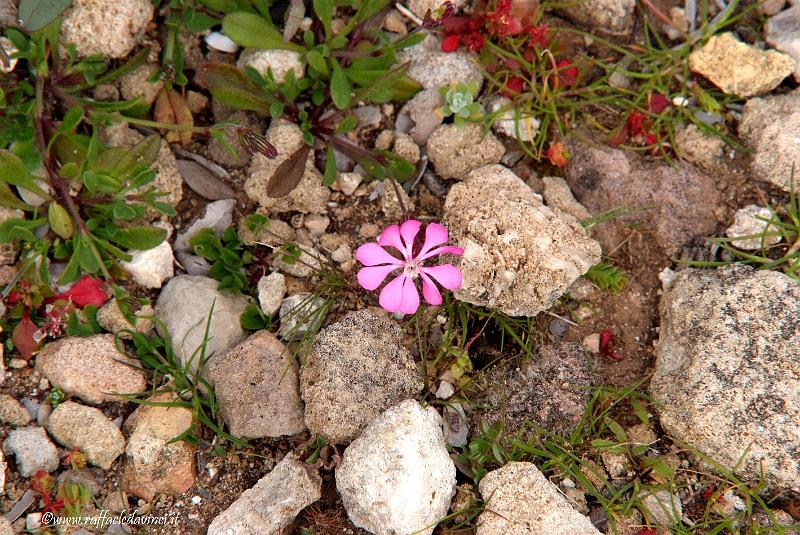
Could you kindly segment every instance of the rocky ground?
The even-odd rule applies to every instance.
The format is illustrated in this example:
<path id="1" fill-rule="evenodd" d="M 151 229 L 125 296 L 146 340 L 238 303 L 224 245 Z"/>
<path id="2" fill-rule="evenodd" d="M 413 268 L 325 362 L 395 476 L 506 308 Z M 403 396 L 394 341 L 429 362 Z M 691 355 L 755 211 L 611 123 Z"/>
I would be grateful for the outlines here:
<path id="1" fill-rule="evenodd" d="M 403 53 L 424 90 L 407 103 L 358 106 L 355 142 L 396 152 L 425 171 L 397 191 L 344 161 L 331 188 L 322 184 L 323 169 L 311 154 L 299 185 L 287 197 L 268 197 L 265 188 L 275 169 L 303 142 L 300 127 L 227 107 L 191 82 L 186 96 L 198 123 L 233 119 L 264 134 L 278 150 L 277 159 L 226 152 L 217 139 L 160 145 L 156 180 L 178 215 L 153 222 L 169 230 L 168 240 L 125 263 L 128 291 L 143 300 L 135 330 L 171 341 L 172 359 L 161 368 L 153 366 L 155 351 L 136 345 L 115 300 L 103 304 L 97 317 L 103 333 L 50 340 L 28 361 L 7 341 L 0 376 L 0 534 L 39 532 L 47 504 L 33 482 L 47 473 L 91 494 L 79 510 L 84 518 L 133 513 L 169 520 L 168 525 L 61 526 L 52 533 L 254 534 L 569 533 L 800 533 L 800 287 L 796 244 L 763 233 L 773 208 L 792 202 L 791 168 L 800 161 L 800 6 L 771 0 L 759 7 L 760 35 L 743 23 L 709 40 L 688 58 L 692 74 L 740 100 L 718 115 L 738 149 L 688 123 L 678 126 L 668 155 L 612 148 L 584 117 L 569 125 L 564 166 L 525 157 L 513 122 L 499 121 L 486 133 L 479 124 L 456 125 L 434 113 L 442 104 L 438 89 L 454 81 L 486 83 L 485 74 L 467 51 L 445 53 L 435 35 Z M 389 314 L 357 283 L 355 251 L 401 220 L 406 210 L 421 222 L 440 221 L 465 254 L 451 257 L 464 281 L 440 306 L 423 305 L 415 315 Z M 61 37 L 77 44 L 79 53 L 124 58 L 143 44 L 158 45 L 160 15 L 147 0 L 122 3 L 82 0 L 64 14 Z M 592 0 L 553 13 L 553 25 L 579 27 L 625 43 L 641 36 L 641 13 L 630 0 Z M 231 226 L 255 260 L 243 269 L 249 286 L 243 293 L 224 290 L 188 240 L 207 227 L 220 237 Z M 221 51 L 195 35 L 187 35 L 185 57 L 190 71 L 206 59 L 303 77 L 304 65 L 285 51 Z M 161 89 L 154 58 L 118 82 L 94 89 L 97 99 L 142 96 L 152 104 Z M 795 254 L 794 271 L 728 264 L 732 255 L 706 239 L 713 236 L 744 237 L 730 244 L 755 256 L 766 243 L 770 260 Z M 386 30 L 405 33 L 438 1 L 413 0 L 387 13 Z M 625 271 L 628 281 L 616 292 L 598 287 L 584 275 L 601 260 Z M 141 131 L 119 122 L 103 133 L 108 145 L 130 147 L 143 138 Z M 261 329 L 245 329 L 239 317 L 255 304 L 267 320 Z M 12 281 L 18 249 L 2 250 L 4 283 Z M 781 212 L 788 235 L 800 240 L 798 213 Z M 659 0 L 656 11 L 684 19 L 684 5 Z M 622 208 L 623 215 L 589 226 L 590 217 Z M 280 246 L 295 242 L 300 261 L 288 261 Z M 720 267 L 688 266 L 689 260 L 727 263 Z M 250 226 L 251 213 L 270 218 L 262 226 Z M 189 428 L 193 436 L 173 441 Z"/>

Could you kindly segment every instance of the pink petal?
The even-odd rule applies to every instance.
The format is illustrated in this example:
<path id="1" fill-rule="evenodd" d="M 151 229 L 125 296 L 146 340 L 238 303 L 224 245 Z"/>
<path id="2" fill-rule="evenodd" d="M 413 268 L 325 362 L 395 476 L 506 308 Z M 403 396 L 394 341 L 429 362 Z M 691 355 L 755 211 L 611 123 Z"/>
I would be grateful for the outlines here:
<path id="1" fill-rule="evenodd" d="M 414 280 L 410 278 L 405 279 L 402 291 L 402 299 L 400 311 L 405 314 L 412 314 L 416 312 L 420 305 L 419 295 Z"/>
<path id="2" fill-rule="evenodd" d="M 461 286 L 463 279 L 462 275 L 459 269 L 450 264 L 442 264 L 444 265 L 425 267 L 420 268 L 421 272 L 432 277 L 437 282 L 445 288 L 452 290 L 459 288 Z"/>
<path id="3" fill-rule="evenodd" d="M 421 272 L 422 286 L 422 291 L 426 302 L 432 305 L 440 305 L 443 301 L 441 294 L 436 286 L 429 276 Z"/>
<path id="4" fill-rule="evenodd" d="M 425 240 L 421 250 L 417 256 L 422 256 L 432 249 L 433 247 L 447 243 L 449 238 L 448 231 L 443 225 L 436 223 L 429 223 L 427 227 L 426 226 Z"/>
<path id="5" fill-rule="evenodd" d="M 366 243 L 359 247 L 356 252 L 356 257 L 359 262 L 366 266 L 373 266 L 381 264 L 390 264 L 394 266 L 398 266 L 402 264 L 401 260 L 394 257 L 377 244 L 373 243 Z"/>
<path id="6" fill-rule="evenodd" d="M 357 277 L 359 284 L 364 288 L 371 291 L 376 289 L 385 279 L 391 272 L 400 268 L 400 266 L 394 265 L 365 267 L 358 271 Z"/>
<path id="7" fill-rule="evenodd" d="M 379 302 L 380 306 L 389 312 L 396 312 L 400 310 L 403 298 L 403 288 L 405 280 L 409 278 L 404 275 L 400 274 L 386 285 L 381 292 L 379 298 Z"/>
<path id="8" fill-rule="evenodd" d="M 406 246 L 406 250 L 409 258 L 412 256 L 415 239 L 421 228 L 422 224 L 419 220 L 408 220 L 403 223 L 400 228 L 400 233 Z"/>
<path id="9" fill-rule="evenodd" d="M 399 225 L 391 225 L 383 230 L 378 240 L 378 244 L 382 246 L 389 246 L 393 247 L 403 254 L 406 259 L 408 259 L 408 257 L 405 246 L 401 238 L 400 229 Z"/>
<path id="10" fill-rule="evenodd" d="M 452 246 L 446 246 L 442 247 L 439 247 L 427 252 L 423 255 L 419 255 L 415 258 L 418 260 L 424 260 L 431 257 L 442 254 L 451 254 L 460 256 L 464 254 L 464 249 L 460 247 Z"/>

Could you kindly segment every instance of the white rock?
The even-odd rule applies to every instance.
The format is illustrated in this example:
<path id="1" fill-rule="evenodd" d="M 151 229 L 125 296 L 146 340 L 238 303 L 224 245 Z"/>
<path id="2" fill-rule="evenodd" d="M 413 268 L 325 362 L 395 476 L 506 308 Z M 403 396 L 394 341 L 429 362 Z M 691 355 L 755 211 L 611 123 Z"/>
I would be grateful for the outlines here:
<path id="1" fill-rule="evenodd" d="M 371 423 L 345 450 L 340 464 L 336 470 L 336 486 L 349 517 L 355 525 L 378 535 L 409 534 L 430 535 L 436 522 L 446 515 L 455 491 L 455 467 L 448 454 L 440 427 L 440 418 L 433 408 L 425 410 L 414 400 L 407 400 L 388 410 Z"/>
<path id="2" fill-rule="evenodd" d="M 43 427 L 26 427 L 9 431 L 7 439 L 3 442 L 2 449 L 6 454 L 15 456 L 18 471 L 21 476 L 27 478 L 32 476 L 36 471 L 41 469 L 51 473 L 59 468 L 59 458 L 57 449 L 48 438 Z"/>
<path id="3" fill-rule="evenodd" d="M 455 389 L 452 384 L 446 381 L 441 381 L 439 386 L 435 394 L 438 399 L 447 399 L 455 393 Z"/>
<path id="4" fill-rule="evenodd" d="M 78 404 L 71 401 L 65 401 L 58 406 L 49 417 L 47 425 L 48 430 L 53 437 L 66 448 L 73 449 L 78 449 L 87 455 L 88 462 L 106 470 L 110 468 L 115 459 L 125 451 L 125 440 L 119 428 L 98 409 Z"/>
<path id="5" fill-rule="evenodd" d="M 239 46 L 232 40 L 221 32 L 216 31 L 208 34 L 204 39 L 207 45 L 215 50 L 227 53 L 235 53 L 239 50 Z"/>
<path id="6" fill-rule="evenodd" d="M 259 281 L 257 286 L 259 303 L 262 311 L 266 316 L 271 316 L 277 312 L 280 307 L 286 292 L 286 284 L 284 275 L 277 272 L 273 272 L 268 275 L 262 277 Z"/>
<path id="7" fill-rule="evenodd" d="M 265 476 L 258 481 L 255 486 L 245 492 L 227 509 L 214 519 L 208 529 L 207 535 L 268 535 L 284 533 L 300 511 L 320 498 L 322 481 L 318 474 L 309 470 L 306 464 L 290 453 Z"/>
<path id="8" fill-rule="evenodd" d="M 494 122 L 492 126 L 495 131 L 509 137 L 517 139 L 524 142 L 529 142 L 533 141 L 538 133 L 540 125 L 540 121 L 531 115 L 527 115 L 521 108 L 518 109 L 520 114 L 517 119 L 515 109 L 512 105 L 511 108 L 506 111 Z M 490 104 L 490 111 L 495 112 L 512 104 L 511 100 L 502 96 L 498 96 L 493 98 Z"/>
<path id="9" fill-rule="evenodd" d="M 314 297 L 308 293 L 302 293 L 289 296 L 282 301 L 279 311 L 279 316 L 281 323 L 277 334 L 286 341 L 293 341 L 300 340 L 314 322 L 318 311 L 324 305 L 324 301 L 320 298 Z"/>
<path id="10" fill-rule="evenodd" d="M 800 82 L 800 4 L 795 4 L 794 6 L 781 12 L 768 19 L 764 27 L 766 42 L 778 50 L 786 53 L 792 56 L 796 62 L 797 66 L 794 72 L 794 77 L 796 81 Z"/>
<path id="11" fill-rule="evenodd" d="M 179 233 L 175 243 L 175 249 L 178 251 L 191 251 L 189 243 L 190 239 L 202 229 L 207 228 L 211 228 L 217 236 L 221 236 L 227 228 L 232 225 L 233 217 L 233 213 L 236 203 L 235 199 L 225 199 L 213 202 L 207 205 L 202 217 L 193 222 L 187 229 Z"/>
<path id="12" fill-rule="evenodd" d="M 349 172 L 343 172 L 338 174 L 337 179 L 337 183 L 341 190 L 346 195 L 352 195 L 365 177 L 361 173 Z"/>
<path id="13" fill-rule="evenodd" d="M 281 83 L 285 81 L 287 75 L 290 70 L 294 72 L 295 80 L 300 80 L 304 75 L 304 66 L 300 59 L 300 54 L 294 51 L 288 50 L 254 49 L 245 49 L 240 56 L 238 63 L 239 68 L 251 67 L 266 77 L 269 70 L 271 70 L 276 82 Z"/>
<path id="14" fill-rule="evenodd" d="M 74 0 L 71 8 L 64 12 L 61 25 L 61 43 L 74 43 L 80 58 L 95 54 L 102 54 L 108 58 L 122 58 L 128 55 L 140 40 L 146 26 L 153 19 L 154 5 L 148 0 L 127 0 L 123 2 L 112 0 Z"/>
<path id="15" fill-rule="evenodd" d="M 735 247 L 746 250 L 760 250 L 762 246 L 762 240 L 760 236 L 763 235 L 769 224 L 768 222 L 773 219 L 773 213 L 769 208 L 756 205 L 749 205 L 738 210 L 735 214 L 735 223 L 726 230 L 726 235 L 731 238 L 737 238 L 747 236 L 759 236 L 748 238 L 738 239 L 730 243 Z M 765 247 L 779 243 L 781 240 L 781 236 L 765 236 L 763 242 Z M 774 225 L 770 227 L 768 232 L 775 233 L 778 229 Z"/>
<path id="16" fill-rule="evenodd" d="M 437 88 L 447 86 L 453 81 L 466 83 L 475 82 L 479 84 L 479 89 L 483 82 L 483 76 L 471 54 L 463 50 L 448 53 L 441 50 L 440 40 L 430 34 L 425 40 L 418 44 L 398 52 L 399 63 L 412 61 L 407 74 L 418 81 L 425 88 Z"/>
<path id="17" fill-rule="evenodd" d="M 7 464 L 5 460 L 5 456 L 0 448 L 0 494 L 5 495 L 5 484 Z M 4 535 L 4 532 L 2 530 L 2 524 L 0 524 L 0 535 Z"/>
<path id="18" fill-rule="evenodd" d="M 683 512 L 682 505 L 680 499 L 666 490 L 652 492 L 642 491 L 639 497 L 643 512 L 650 522 L 666 528 L 670 528 L 681 519 Z"/>
<path id="19" fill-rule="evenodd" d="M 133 250 L 129 251 L 132 258 L 129 262 L 121 261 L 122 267 L 130 273 L 134 281 L 140 285 L 147 288 L 160 288 L 164 282 L 174 276 L 174 258 L 173 249 L 166 240 L 154 248 L 148 250 L 140 251 Z"/>

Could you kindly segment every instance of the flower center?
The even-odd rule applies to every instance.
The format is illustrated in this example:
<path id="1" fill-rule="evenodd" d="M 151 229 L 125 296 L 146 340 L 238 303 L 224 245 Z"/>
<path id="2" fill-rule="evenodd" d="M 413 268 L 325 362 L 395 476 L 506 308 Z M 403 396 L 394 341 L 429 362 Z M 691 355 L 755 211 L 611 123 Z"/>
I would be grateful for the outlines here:
<path id="1" fill-rule="evenodd" d="M 422 262 L 418 260 L 409 260 L 405 265 L 403 271 L 404 275 L 413 279 L 417 278 L 419 274 L 419 270 Z"/>

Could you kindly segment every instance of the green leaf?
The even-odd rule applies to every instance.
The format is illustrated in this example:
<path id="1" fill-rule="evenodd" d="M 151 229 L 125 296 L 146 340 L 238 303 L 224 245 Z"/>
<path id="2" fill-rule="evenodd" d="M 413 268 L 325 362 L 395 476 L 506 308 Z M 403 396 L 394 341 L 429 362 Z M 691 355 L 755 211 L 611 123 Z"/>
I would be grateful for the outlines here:
<path id="1" fill-rule="evenodd" d="M 306 54 L 306 58 L 310 66 L 320 73 L 327 76 L 329 72 L 326 60 L 320 52 L 316 50 L 311 50 Z"/>
<path id="2" fill-rule="evenodd" d="M 36 184 L 35 179 L 19 157 L 6 149 L 0 149 L 0 179 L 9 184 L 21 187 L 34 193 L 41 197 L 49 200 L 50 196 L 40 187 Z"/>
<path id="3" fill-rule="evenodd" d="M 148 167 L 154 163 L 160 150 L 161 142 L 161 137 L 157 135 L 151 135 L 144 139 L 125 153 L 111 171 L 111 175 L 122 181 L 128 180 L 134 175 L 134 171 L 141 169 L 143 167 Z"/>
<path id="4" fill-rule="evenodd" d="M 234 66 L 216 63 L 204 63 L 199 65 L 196 71 L 195 81 L 210 90 L 213 96 L 222 102 L 236 108 L 264 113 L 270 106 L 271 101 L 264 92 L 261 87 Z"/>
<path id="5" fill-rule="evenodd" d="M 337 169 L 336 165 L 335 152 L 332 146 L 328 146 L 327 151 L 326 163 L 324 173 L 324 177 L 323 184 L 326 186 L 330 186 L 336 181 L 337 175 Z"/>
<path id="6" fill-rule="evenodd" d="M 50 202 L 48 210 L 48 223 L 55 234 L 64 239 L 69 239 L 72 235 L 74 231 L 74 225 L 71 217 L 66 209 L 58 203 L 54 202 Z"/>
<path id="7" fill-rule="evenodd" d="M 0 181 L 0 205 L 5 207 L 29 211 L 34 211 L 35 209 L 21 201 L 11 190 L 7 183 Z"/>
<path id="8" fill-rule="evenodd" d="M 25 29 L 29 31 L 36 31 L 41 29 L 54 20 L 72 3 L 72 0 L 21 0 L 19 4 L 18 13 L 18 17 L 21 21 Z"/>
<path id="9" fill-rule="evenodd" d="M 62 121 L 57 130 L 58 133 L 65 134 L 70 132 L 73 130 L 79 125 L 83 118 L 83 108 L 79 106 L 74 106 L 66 112 Z"/>
<path id="10" fill-rule="evenodd" d="M 195 33 L 207 30 L 219 23 L 219 20 L 199 11 L 192 9 L 187 14 L 185 18 L 185 23 L 188 30 Z"/>
<path id="11" fill-rule="evenodd" d="M 356 13 L 349 21 L 345 28 L 341 33 L 345 35 L 352 31 L 355 26 L 368 19 L 381 11 L 389 4 L 391 0 L 366 0 L 361 2 Z"/>
<path id="12" fill-rule="evenodd" d="M 167 231 L 156 227 L 134 226 L 119 229 L 109 237 L 110 240 L 127 249 L 142 250 L 152 249 L 162 243 L 166 237 Z"/>
<path id="13" fill-rule="evenodd" d="M 259 15 L 243 12 L 237 12 L 227 15 L 222 21 L 223 32 L 236 43 L 245 47 L 265 49 L 286 49 L 300 52 L 305 51 L 303 47 L 291 42 L 284 42 L 282 34 L 269 22 Z"/>
<path id="14" fill-rule="evenodd" d="M 101 268 L 97 258 L 94 254 L 89 241 L 91 239 L 81 233 L 78 242 L 81 245 L 75 249 L 74 256 L 77 256 L 77 260 L 80 267 L 85 273 L 95 273 Z"/>
<path id="15" fill-rule="evenodd" d="M 333 18 L 334 6 L 334 0 L 313 0 L 313 5 L 314 11 L 324 28 L 326 39 L 328 41 L 331 37 L 331 22 Z"/>
<path id="16" fill-rule="evenodd" d="M 332 99 L 337 108 L 341 109 L 345 109 L 350 105 L 351 99 L 351 85 L 344 71 L 335 59 L 332 61 L 333 73 L 331 80 L 330 90 Z"/>
<path id="17" fill-rule="evenodd" d="M 32 220 L 25 220 L 17 218 L 13 218 L 7 220 L 0 224 L 0 243 L 5 243 L 17 240 L 22 240 L 32 242 L 37 240 L 34 230 L 46 222 L 43 218 Z"/>

